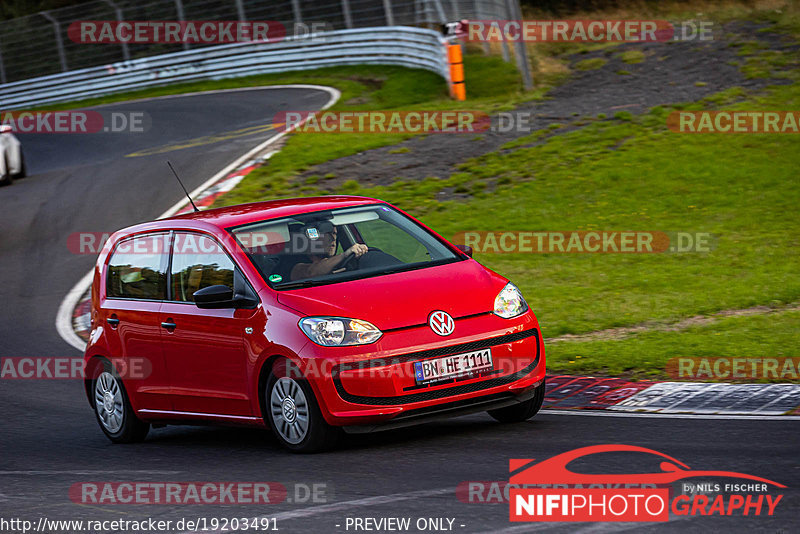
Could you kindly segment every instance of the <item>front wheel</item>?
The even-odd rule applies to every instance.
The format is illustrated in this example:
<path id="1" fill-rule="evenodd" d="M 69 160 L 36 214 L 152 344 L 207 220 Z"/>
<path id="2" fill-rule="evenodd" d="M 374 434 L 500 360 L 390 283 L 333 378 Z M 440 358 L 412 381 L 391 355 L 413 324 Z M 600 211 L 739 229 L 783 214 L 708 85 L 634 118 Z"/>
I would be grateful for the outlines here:
<path id="1" fill-rule="evenodd" d="M 94 399 L 94 407 L 96 416 L 101 429 L 113 443 L 130 443 L 144 440 L 151 427 L 137 418 L 131 406 L 121 379 L 109 363 L 105 362 L 94 379 L 92 388 Z"/>
<path id="2" fill-rule="evenodd" d="M 338 441 L 341 435 L 341 429 L 328 425 L 324 419 L 312 389 L 306 380 L 299 377 L 299 372 L 291 373 L 283 373 L 277 370 L 285 366 L 278 366 L 270 373 L 265 392 L 266 418 L 276 437 L 284 447 L 294 452 L 302 453 L 319 452 L 333 447 Z"/>
<path id="3" fill-rule="evenodd" d="M 525 402 L 503 408 L 488 411 L 489 415 L 501 423 L 516 423 L 525 421 L 536 415 L 539 411 L 543 403 L 545 388 L 545 381 L 543 380 L 541 385 L 537 387 L 533 397 Z"/>

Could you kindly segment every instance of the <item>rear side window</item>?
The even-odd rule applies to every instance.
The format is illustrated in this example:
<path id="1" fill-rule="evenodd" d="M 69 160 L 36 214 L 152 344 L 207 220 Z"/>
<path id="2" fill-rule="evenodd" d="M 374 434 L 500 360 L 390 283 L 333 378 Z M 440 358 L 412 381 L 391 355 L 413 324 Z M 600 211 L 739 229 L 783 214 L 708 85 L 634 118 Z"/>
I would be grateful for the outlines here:
<path id="1" fill-rule="evenodd" d="M 169 233 L 138 236 L 120 242 L 116 247 L 109 261 L 109 266 L 107 278 L 107 297 L 120 298 L 162 300 L 166 299 L 166 271 L 168 260 L 168 252 Z"/>
<path id="2" fill-rule="evenodd" d="M 214 239 L 199 234 L 176 232 L 174 241 L 171 274 L 172 301 L 189 302 L 194 302 L 193 293 L 208 286 L 217 285 L 223 285 L 234 288 L 234 264 L 227 254 Z"/>

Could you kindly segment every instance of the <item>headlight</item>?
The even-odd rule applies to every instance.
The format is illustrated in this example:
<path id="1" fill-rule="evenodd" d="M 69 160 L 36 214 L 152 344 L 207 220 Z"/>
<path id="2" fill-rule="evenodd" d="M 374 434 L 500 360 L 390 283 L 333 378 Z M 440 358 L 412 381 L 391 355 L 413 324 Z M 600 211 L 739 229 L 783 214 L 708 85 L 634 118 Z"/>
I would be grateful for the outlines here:
<path id="1" fill-rule="evenodd" d="M 368 344 L 376 341 L 382 336 L 382 332 L 369 322 L 354 319 L 331 317 L 307 317 L 298 322 L 301 329 L 313 342 L 323 346 L 342 346 Z"/>
<path id="2" fill-rule="evenodd" d="M 529 308 L 519 289 L 513 284 L 509 282 L 500 292 L 497 296 L 494 303 L 494 314 L 504 318 L 513 318 L 527 311 Z"/>

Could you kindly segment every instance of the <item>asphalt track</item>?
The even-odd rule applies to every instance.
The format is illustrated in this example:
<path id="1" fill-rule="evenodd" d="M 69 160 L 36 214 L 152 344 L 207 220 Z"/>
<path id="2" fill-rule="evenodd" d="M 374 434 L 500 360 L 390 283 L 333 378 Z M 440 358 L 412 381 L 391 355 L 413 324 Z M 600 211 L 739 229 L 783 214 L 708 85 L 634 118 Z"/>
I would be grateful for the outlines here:
<path id="1" fill-rule="evenodd" d="M 396 517 L 453 519 L 454 532 L 597 532 L 632 530 L 703 532 L 715 531 L 800 532 L 800 464 L 797 459 L 800 430 L 796 421 L 625 416 L 621 417 L 542 414 L 522 425 L 500 425 L 482 414 L 409 429 L 348 438 L 338 450 L 323 455 L 298 456 L 285 453 L 267 432 L 213 427 L 170 427 L 152 430 L 146 443 L 122 446 L 111 445 L 99 430 L 78 381 L 34 380 L 1 380 L 0 385 L 0 518 L 90 520 L 275 517 L 281 532 L 345 532 L 347 518 Z M 164 162 L 168 157 L 192 189 L 275 132 L 245 133 L 269 122 L 276 110 L 320 109 L 329 99 L 327 92 L 305 89 L 276 89 L 150 100 L 110 106 L 115 110 L 145 111 L 153 122 L 147 134 L 22 135 L 31 177 L 0 189 L 0 356 L 75 356 L 80 354 L 60 338 L 54 327 L 55 314 L 64 295 L 92 267 L 94 257 L 69 253 L 65 242 L 71 232 L 110 231 L 157 216 L 180 199 L 180 191 Z M 666 524 L 605 523 L 601 524 L 509 523 L 507 505 L 461 501 L 456 490 L 463 481 L 507 481 L 509 458 L 544 459 L 578 447 L 610 443 L 634 444 L 664 452 L 696 469 L 737 471 L 771 479 L 788 486 L 774 516 L 722 517 L 676 516 Z M 288 487 L 289 500 L 275 505 L 84 505 L 71 502 L 68 489 L 75 483 L 89 481 L 271 481 Z M 588 473 L 633 473 L 658 471 L 658 462 L 645 454 L 609 454 L 575 467 Z M 315 503 L 299 502 L 296 494 L 312 484 L 324 484 L 326 494 Z M 126 158 L 127 154 L 165 147 L 166 152 Z"/>

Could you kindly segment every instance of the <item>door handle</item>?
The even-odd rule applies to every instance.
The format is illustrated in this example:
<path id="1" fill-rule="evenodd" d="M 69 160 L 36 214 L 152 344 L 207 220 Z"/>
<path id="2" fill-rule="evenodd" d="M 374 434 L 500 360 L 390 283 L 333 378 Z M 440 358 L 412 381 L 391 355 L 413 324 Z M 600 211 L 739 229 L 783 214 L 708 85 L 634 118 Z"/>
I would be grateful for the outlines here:
<path id="1" fill-rule="evenodd" d="M 177 324 L 173 322 L 167 321 L 161 323 L 161 326 L 166 329 L 172 329 L 176 328 Z"/>
<path id="2" fill-rule="evenodd" d="M 120 322 L 121 321 L 117 318 L 115 318 L 111 317 L 113 318 L 108 318 L 107 317 L 106 322 L 113 327 L 116 327 Z"/>

